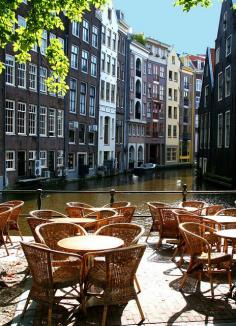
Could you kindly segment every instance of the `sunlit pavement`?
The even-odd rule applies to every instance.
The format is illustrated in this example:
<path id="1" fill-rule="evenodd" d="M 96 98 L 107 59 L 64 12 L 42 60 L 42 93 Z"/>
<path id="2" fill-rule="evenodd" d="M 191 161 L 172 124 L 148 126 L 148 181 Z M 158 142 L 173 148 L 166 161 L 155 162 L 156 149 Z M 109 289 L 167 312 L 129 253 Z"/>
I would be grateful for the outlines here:
<path id="1" fill-rule="evenodd" d="M 204 276 L 201 285 L 201 293 L 197 286 L 197 282 L 195 278 L 190 278 L 182 292 L 178 291 L 179 282 L 187 265 L 186 263 L 181 271 L 171 260 L 173 250 L 171 246 L 166 244 L 158 251 L 155 250 L 155 238 L 149 238 L 150 241 L 138 270 L 137 277 L 139 281 L 142 291 L 139 295 L 140 302 L 146 318 L 143 325 L 218 325 L 236 325 L 236 305 L 233 300 L 225 301 L 225 295 L 229 290 L 226 277 L 217 280 L 223 284 L 215 285 L 215 299 L 211 300 L 210 285 L 208 281 Z M 101 320 L 102 312 L 102 306 L 88 308 L 88 314 L 85 319 L 79 311 L 76 301 L 73 306 L 69 305 L 60 305 L 55 307 L 53 315 L 53 325 L 98 325 Z M 30 278 L 28 277 L 24 282 L 25 286 L 24 291 L 17 299 L 15 315 L 12 321 L 11 325 L 47 325 L 47 307 L 43 307 L 34 303 L 30 305 L 24 317 L 20 321 L 20 317 L 27 295 L 27 290 L 30 286 Z M 138 325 L 140 322 L 140 316 L 135 301 L 131 301 L 125 306 L 115 306 L 109 307 L 107 325 Z M 15 248 L 11 250 L 11 254 L 17 258 L 22 257 L 22 252 L 16 244 Z M 1 260 L 5 260 L 6 257 L 1 246 L 0 253 Z M 234 268 L 233 274 L 236 280 L 236 268 Z M 14 259 L 6 258 L 13 262 Z"/>

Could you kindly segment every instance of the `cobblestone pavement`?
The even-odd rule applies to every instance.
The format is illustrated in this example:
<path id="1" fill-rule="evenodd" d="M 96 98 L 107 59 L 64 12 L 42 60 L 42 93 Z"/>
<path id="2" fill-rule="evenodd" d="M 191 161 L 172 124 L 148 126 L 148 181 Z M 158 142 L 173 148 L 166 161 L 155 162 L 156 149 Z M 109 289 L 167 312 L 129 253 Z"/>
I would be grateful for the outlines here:
<path id="1" fill-rule="evenodd" d="M 187 265 L 184 265 L 182 270 L 176 267 L 176 264 L 171 261 L 171 256 L 174 248 L 167 244 L 162 246 L 161 250 L 157 251 L 153 245 L 155 238 L 150 238 L 150 241 L 138 270 L 137 277 L 139 281 L 142 291 L 139 295 L 140 302 L 146 318 L 142 325 L 156 325 L 160 326 L 167 325 L 231 325 L 236 325 L 236 303 L 232 300 L 226 301 L 224 296 L 228 291 L 228 287 L 226 278 L 221 278 L 217 280 L 219 284 L 215 284 L 215 299 L 211 300 L 210 285 L 207 279 L 203 277 L 201 284 L 201 289 L 198 288 L 196 279 L 191 277 L 182 292 L 178 291 L 179 282 Z M 75 306 L 63 305 L 55 307 L 53 315 L 53 325 L 79 325 L 83 326 L 94 325 L 98 325 L 102 315 L 102 307 L 96 307 L 88 308 L 88 315 L 85 320 L 80 313 L 76 303 Z M 113 306 L 109 308 L 107 326 L 123 325 L 138 325 L 140 322 L 140 316 L 135 301 L 131 301 L 125 306 Z M 25 298 L 27 297 L 27 290 L 19 298 L 15 316 L 12 321 L 12 325 L 47 325 L 47 308 L 38 306 L 34 303 L 30 306 L 21 322 L 19 318 L 23 307 Z M 26 283 L 26 288 L 30 286 L 29 279 Z M 236 268 L 234 268 L 234 278 L 236 278 Z"/>

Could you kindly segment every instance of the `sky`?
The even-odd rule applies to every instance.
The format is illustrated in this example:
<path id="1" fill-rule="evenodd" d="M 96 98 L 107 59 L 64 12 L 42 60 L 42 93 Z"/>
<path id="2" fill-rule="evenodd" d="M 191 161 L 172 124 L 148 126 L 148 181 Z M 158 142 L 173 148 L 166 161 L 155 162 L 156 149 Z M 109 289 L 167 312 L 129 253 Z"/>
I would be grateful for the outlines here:
<path id="1" fill-rule="evenodd" d="M 114 0 L 115 8 L 123 11 L 125 15 L 125 21 L 131 26 L 134 33 L 144 32 L 145 36 L 150 36 L 160 41 L 174 46 L 178 53 L 205 54 L 208 46 L 213 47 L 217 34 L 221 5 L 221 0 L 213 0 L 213 3 L 211 7 L 207 9 L 199 7 L 197 8 L 193 8 L 190 12 L 186 13 L 179 7 L 174 7 L 173 4 L 174 0 Z"/>

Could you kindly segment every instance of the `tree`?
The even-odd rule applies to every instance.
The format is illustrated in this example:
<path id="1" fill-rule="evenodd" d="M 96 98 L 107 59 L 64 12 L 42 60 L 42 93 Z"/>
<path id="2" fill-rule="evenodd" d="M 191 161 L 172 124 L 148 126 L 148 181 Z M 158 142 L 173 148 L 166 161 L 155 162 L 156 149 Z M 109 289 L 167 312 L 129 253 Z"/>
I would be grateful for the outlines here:
<path id="1" fill-rule="evenodd" d="M 98 8 L 102 8 L 108 0 L 28 0 L 27 3 L 29 5 L 26 12 L 26 26 L 16 27 L 17 21 L 17 10 L 24 0 L 0 0 L 0 48 L 4 49 L 8 44 L 12 44 L 16 59 L 19 63 L 30 61 L 31 59 L 30 51 L 34 45 L 40 46 L 42 41 L 42 34 L 44 30 L 49 31 L 57 29 L 64 30 L 63 18 L 65 17 L 72 21 L 80 22 L 85 10 L 90 10 L 91 6 Z M 50 45 L 47 47 L 46 54 L 52 73 L 47 80 L 48 91 L 65 93 L 69 87 L 65 84 L 69 69 L 69 62 L 60 42 L 58 39 L 55 38 L 50 40 Z M 4 68 L 4 63 L 0 61 L 0 73 Z"/>
<path id="2" fill-rule="evenodd" d="M 31 59 L 30 51 L 34 45 L 40 46 L 42 41 L 42 34 L 44 30 L 49 31 L 56 29 L 64 30 L 63 17 L 77 22 L 81 21 L 84 11 L 89 10 L 92 5 L 97 8 L 101 8 L 110 0 L 27 0 L 28 6 L 26 21 L 26 26 L 16 27 L 17 22 L 16 13 L 18 8 L 24 0 L 0 0 L 0 48 L 4 49 L 8 44 L 12 44 L 16 59 L 19 63 L 30 61 Z M 65 84 L 69 69 L 69 61 L 63 50 L 60 41 L 55 38 L 50 41 L 50 45 L 47 47 L 46 54 L 52 72 L 51 76 L 47 79 L 47 84 L 49 91 L 65 93 L 69 87 Z M 193 7 L 199 5 L 206 7 L 211 4 L 211 0 L 176 0 L 175 5 L 183 7 L 183 10 L 188 11 Z M 0 74 L 4 68 L 4 63 L 0 61 Z"/>

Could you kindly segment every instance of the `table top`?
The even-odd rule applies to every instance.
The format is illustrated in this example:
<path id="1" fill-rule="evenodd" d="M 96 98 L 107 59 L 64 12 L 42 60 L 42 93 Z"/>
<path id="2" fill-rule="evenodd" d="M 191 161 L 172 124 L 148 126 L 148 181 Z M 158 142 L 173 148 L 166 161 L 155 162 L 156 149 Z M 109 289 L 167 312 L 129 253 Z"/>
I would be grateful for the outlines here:
<path id="1" fill-rule="evenodd" d="M 201 216 L 205 219 L 221 224 L 228 224 L 235 223 L 236 225 L 236 216 L 232 216 L 218 215 L 207 215 L 205 216 Z"/>
<path id="2" fill-rule="evenodd" d="M 121 239 L 116 237 L 101 235 L 87 235 L 85 236 L 75 236 L 63 239 L 59 241 L 58 242 L 58 246 L 59 246 L 65 249 L 75 252 L 84 253 L 92 251 L 99 251 L 113 249 L 118 248 L 124 245 L 124 241 Z"/>
<path id="3" fill-rule="evenodd" d="M 186 207 L 179 207 L 182 208 L 190 212 L 198 211 L 199 209 L 199 208 L 188 206 L 184 206 Z"/>
<path id="4" fill-rule="evenodd" d="M 226 230 L 221 230 L 216 232 L 216 236 L 217 235 L 223 238 L 232 239 L 236 239 L 236 229 L 224 229 Z"/>
<path id="5" fill-rule="evenodd" d="M 75 218 L 71 217 L 67 217 L 69 218 L 55 218 L 51 219 L 51 221 L 56 222 L 69 223 L 80 224 L 84 224 L 95 221 L 97 219 L 93 218 L 84 218 L 76 217 L 78 218 L 74 217 Z"/>

